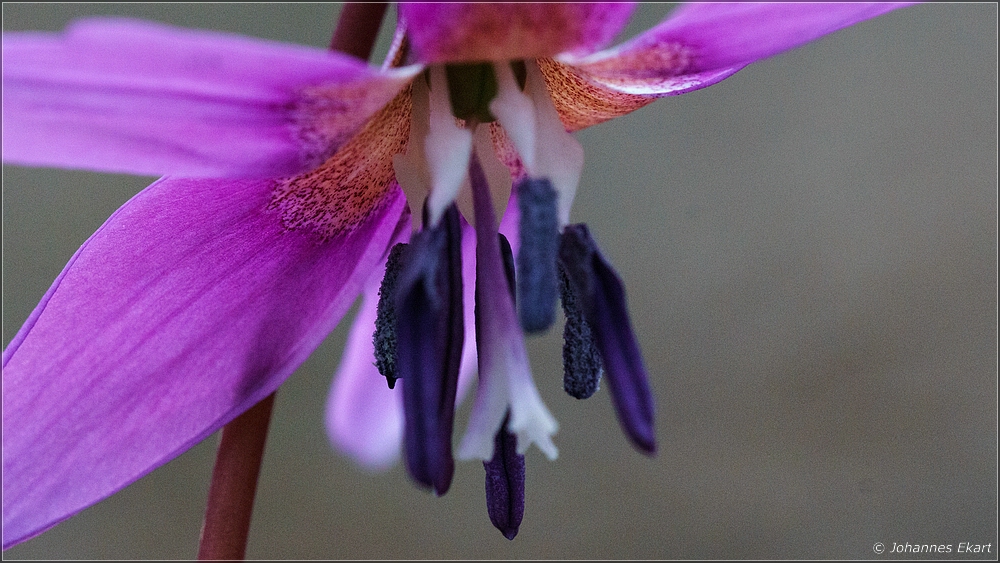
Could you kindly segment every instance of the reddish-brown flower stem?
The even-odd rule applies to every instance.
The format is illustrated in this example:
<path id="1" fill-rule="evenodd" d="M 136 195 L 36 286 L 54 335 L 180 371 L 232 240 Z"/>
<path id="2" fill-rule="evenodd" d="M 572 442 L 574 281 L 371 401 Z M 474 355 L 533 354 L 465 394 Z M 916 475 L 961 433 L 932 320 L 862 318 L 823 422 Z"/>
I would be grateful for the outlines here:
<path id="1" fill-rule="evenodd" d="M 198 556 L 202 560 L 238 560 L 244 558 L 258 479 L 275 397 L 274 392 L 224 427 L 213 471 Z M 347 3 L 343 7 L 329 48 L 367 60 L 373 47 L 387 7 L 385 3 L 371 3 L 359 4 Z"/>
<path id="2" fill-rule="evenodd" d="M 273 393 L 224 427 L 213 472 L 198 556 L 200 560 L 231 560 L 244 558 L 254 500 L 275 395 Z"/>
<path id="3" fill-rule="evenodd" d="M 367 60 L 375 43 L 381 23 L 388 6 L 388 3 L 345 3 L 331 41 L 330 50 L 339 51 L 362 59 Z"/>

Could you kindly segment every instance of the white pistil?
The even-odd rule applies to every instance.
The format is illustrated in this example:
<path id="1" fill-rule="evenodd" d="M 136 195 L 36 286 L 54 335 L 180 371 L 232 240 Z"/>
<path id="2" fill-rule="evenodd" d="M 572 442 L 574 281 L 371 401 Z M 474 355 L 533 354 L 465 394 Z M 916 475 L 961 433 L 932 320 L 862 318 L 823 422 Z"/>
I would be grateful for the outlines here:
<path id="1" fill-rule="evenodd" d="M 519 90 L 508 63 L 494 64 L 498 82 L 498 95 L 490 105 L 490 109 L 504 128 L 516 148 L 530 176 L 549 179 L 558 195 L 558 214 L 561 228 L 569 223 L 570 210 L 577 189 L 583 166 L 583 148 L 564 127 L 545 86 L 544 79 L 536 63 L 530 60 L 525 62 L 527 74 L 524 94 Z"/>
<path id="2" fill-rule="evenodd" d="M 436 225 L 447 208 L 455 199 L 466 176 L 472 148 L 472 132 L 458 126 L 452 114 L 445 68 L 442 64 L 430 67 L 431 85 L 429 100 L 429 129 L 424 147 L 430 178 L 431 193 L 427 202 L 431 225 Z"/>
<path id="3" fill-rule="evenodd" d="M 559 454 L 551 438 L 559 426 L 542 401 L 531 376 L 523 335 L 518 324 L 501 258 L 489 187 L 483 174 L 473 169 L 471 178 L 477 224 L 476 293 L 477 340 L 479 374 L 479 385 L 466 432 L 459 445 L 458 456 L 463 459 L 477 458 L 487 461 L 493 457 L 494 438 L 509 408 L 511 414 L 507 429 L 517 436 L 517 451 L 523 454 L 533 442 L 552 460 Z"/>
<path id="4" fill-rule="evenodd" d="M 510 387 L 511 415 L 507 430 L 517 436 L 517 452 L 523 455 L 531 444 L 535 443 L 550 460 L 557 459 L 558 451 L 551 438 L 558 428 L 558 424 L 542 401 L 529 371 L 525 370 L 511 375 Z"/>
<path id="5" fill-rule="evenodd" d="M 522 337 L 515 324 L 507 327 L 494 326 L 478 345 L 480 371 L 479 376 L 479 385 L 467 429 L 460 443 L 457 455 L 461 460 L 480 459 L 486 461 L 492 459 L 494 452 L 494 436 L 499 429 L 509 407 L 511 416 L 506 430 L 517 436 L 517 452 L 523 455 L 533 442 L 551 461 L 557 458 L 559 451 L 551 439 L 558 429 L 558 424 L 542 401 L 532 378 Z M 479 322 L 500 324 L 497 319 L 484 319 Z"/>

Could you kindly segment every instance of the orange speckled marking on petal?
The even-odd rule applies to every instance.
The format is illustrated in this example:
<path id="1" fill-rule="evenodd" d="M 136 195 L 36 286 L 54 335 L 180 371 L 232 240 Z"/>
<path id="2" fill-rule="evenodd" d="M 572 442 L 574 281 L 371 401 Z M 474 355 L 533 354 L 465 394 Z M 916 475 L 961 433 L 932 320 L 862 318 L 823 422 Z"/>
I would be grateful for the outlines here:
<path id="1" fill-rule="evenodd" d="M 376 86 L 361 82 L 353 84 L 339 84 L 332 86 L 315 86 L 302 89 L 297 100 L 290 109 L 296 136 L 301 144 L 304 167 L 312 168 L 320 165 L 330 158 L 362 125 L 390 100 L 393 91 L 387 91 L 382 84 Z"/>
<path id="2" fill-rule="evenodd" d="M 611 81 L 618 79 L 628 82 L 636 79 L 651 78 L 661 79 L 674 76 L 679 76 L 691 68 L 694 55 L 690 48 L 680 43 L 656 39 L 644 41 L 641 48 L 631 48 L 601 53 L 602 56 L 585 59 L 579 63 L 571 62 L 576 69 L 594 77 L 599 77 L 603 81 Z"/>
<path id="3" fill-rule="evenodd" d="M 410 93 L 412 88 L 408 86 L 371 118 L 359 132 L 317 168 L 294 177 L 279 180 L 269 209 L 279 209 L 285 228 L 294 230 L 306 228 L 311 229 L 325 239 L 351 231 L 377 210 L 395 184 L 392 163 L 393 154 L 405 153 L 408 139 L 411 107 Z"/>
<path id="4" fill-rule="evenodd" d="M 512 141 L 499 122 L 494 122 L 489 124 L 489 135 L 495 152 L 498 158 L 510 171 L 513 181 L 516 182 L 526 177 L 527 173 L 526 169 Z"/>
<path id="5" fill-rule="evenodd" d="M 602 87 L 587 79 L 586 75 L 569 65 L 547 58 L 536 60 L 554 104 L 565 127 L 572 132 L 624 115 L 651 103 L 655 98 L 625 93 Z"/>

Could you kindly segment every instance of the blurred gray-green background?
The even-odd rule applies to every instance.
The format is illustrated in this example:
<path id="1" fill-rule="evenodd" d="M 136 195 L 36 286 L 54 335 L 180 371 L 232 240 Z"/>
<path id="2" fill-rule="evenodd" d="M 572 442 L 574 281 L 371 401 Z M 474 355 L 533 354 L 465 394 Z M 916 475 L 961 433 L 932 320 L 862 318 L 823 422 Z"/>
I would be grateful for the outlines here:
<path id="1" fill-rule="evenodd" d="M 528 454 L 526 511 L 519 536 L 509 543 L 491 526 L 485 511 L 482 466 L 459 462 L 451 492 L 439 499 L 412 486 L 402 468 L 369 475 L 329 447 L 322 423 L 327 390 L 347 333 L 344 322 L 279 391 L 247 557 L 325 559 L 356 558 L 876 558 L 873 543 L 990 544 L 997 550 L 997 4 L 925 4 L 897 11 L 750 67 L 712 88 L 655 103 L 626 117 L 580 132 L 587 159 L 573 220 L 586 222 L 625 281 L 634 322 L 653 380 L 658 412 L 659 456 L 650 460 L 631 450 L 620 431 L 605 391 L 582 403 L 561 392 L 561 329 L 528 343 L 539 391 L 560 422 L 558 460 L 550 463 L 534 449 Z M 11 338 L 76 248 L 120 205 L 153 179 L 79 172 L 3 167 L 3 339 Z M 217 435 L 135 484 L 33 540 L 4 552 L 4 558 L 194 558 Z M 3 30 L 58 29 L 74 18 L 94 14 L 126 15 L 325 47 L 339 7 L 325 4 L 3 4 Z M 652 25 L 671 9 L 663 4 L 640 7 L 626 37 Z M 467 402 L 459 411 L 460 431 L 468 414 Z"/>

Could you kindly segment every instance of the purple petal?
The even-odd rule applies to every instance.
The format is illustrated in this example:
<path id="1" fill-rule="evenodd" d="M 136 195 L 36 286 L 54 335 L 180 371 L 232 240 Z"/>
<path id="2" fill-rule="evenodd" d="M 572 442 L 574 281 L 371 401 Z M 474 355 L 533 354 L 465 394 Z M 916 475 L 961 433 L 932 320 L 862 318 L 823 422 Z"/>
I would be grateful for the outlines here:
<path id="1" fill-rule="evenodd" d="M 554 3 L 549 4 L 517 3 L 455 3 L 447 4 L 401 3 L 399 7 L 400 18 L 404 21 L 417 61 L 427 63 L 524 59 L 551 56 L 566 52 L 582 55 L 592 52 L 608 43 L 624 28 L 635 7 L 630 3 L 588 4 Z"/>
<path id="2" fill-rule="evenodd" d="M 384 470 L 395 464 L 399 457 L 403 431 L 402 394 L 401 381 L 393 389 L 389 389 L 385 381 L 373 364 L 374 353 L 372 343 L 377 295 L 367 291 L 349 335 L 344 355 L 335 377 L 327 403 L 326 426 L 331 442 L 364 467 L 371 470 Z"/>
<path id="3" fill-rule="evenodd" d="M 630 41 L 603 54 L 594 60 L 616 60 L 625 66 L 617 68 L 627 76 L 658 76 L 714 72 L 727 68 L 745 65 L 803 45 L 833 32 L 914 3 L 780 3 L 691 3 L 680 6 L 660 24 Z"/>
<path id="4" fill-rule="evenodd" d="M 169 174 L 192 176 L 282 176 L 315 166 L 364 123 L 367 118 L 393 98 L 418 69 L 414 67 L 383 73 L 352 57 L 317 49 L 126 19 L 92 19 L 75 22 L 64 33 L 16 32 L 3 34 L 3 160 L 10 163 L 156 175 Z"/>
<path id="5" fill-rule="evenodd" d="M 390 389 L 376 367 L 372 335 L 375 329 L 379 289 L 385 270 L 385 258 L 380 265 L 376 267 L 364 290 L 362 302 L 349 334 L 344 354 L 335 376 L 327 402 L 326 425 L 332 443 L 357 461 L 362 466 L 371 470 L 384 470 L 395 464 L 400 455 L 403 433 L 402 388 Z M 404 212 L 390 245 L 409 240 L 410 214 Z"/>
<path id="6" fill-rule="evenodd" d="M 566 226 L 563 233 L 560 250 L 560 260 L 590 327 L 604 365 L 606 378 L 620 424 L 633 445 L 648 455 L 655 452 L 654 406 L 647 373 L 628 314 L 623 285 L 620 279 L 600 253 L 584 224 Z"/>
<path id="7" fill-rule="evenodd" d="M 274 187 L 272 181 L 163 179 L 151 185 L 116 212 L 77 252 L 3 354 L 3 542 L 4 548 L 31 536 L 110 495 L 192 446 L 270 393 L 313 351 L 353 302 L 381 258 L 405 203 L 400 191 L 393 191 L 376 213 L 349 233 L 323 242 L 311 231 L 288 231 L 281 226 L 280 214 L 267 209 Z"/>
<path id="8" fill-rule="evenodd" d="M 396 389 L 390 390 L 373 364 L 374 354 L 372 336 L 376 314 L 377 294 L 385 264 L 377 269 L 365 290 L 365 297 L 351 331 L 343 359 L 335 377 L 327 409 L 327 428 L 332 442 L 366 468 L 376 470 L 387 468 L 398 459 L 403 439 L 402 380 L 398 380 Z M 477 357 L 475 337 L 474 306 L 475 271 L 475 235 L 471 226 L 463 220 L 462 229 L 463 304 L 465 333 L 456 402 L 460 403 L 475 379 Z M 504 218 L 505 225 L 516 219 L 516 201 L 513 212 Z"/>
<path id="9" fill-rule="evenodd" d="M 682 94 L 710 86 L 732 75 L 750 63 L 802 45 L 838 30 L 910 4 L 905 3 L 690 3 L 678 8 L 660 24 L 622 45 L 585 57 L 561 56 L 559 61 L 540 61 L 542 71 L 564 124 L 571 130 L 577 130 L 633 111 L 659 97 Z"/>

